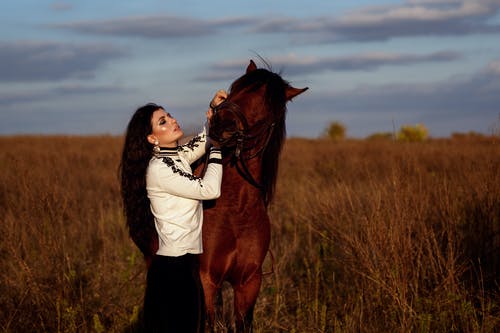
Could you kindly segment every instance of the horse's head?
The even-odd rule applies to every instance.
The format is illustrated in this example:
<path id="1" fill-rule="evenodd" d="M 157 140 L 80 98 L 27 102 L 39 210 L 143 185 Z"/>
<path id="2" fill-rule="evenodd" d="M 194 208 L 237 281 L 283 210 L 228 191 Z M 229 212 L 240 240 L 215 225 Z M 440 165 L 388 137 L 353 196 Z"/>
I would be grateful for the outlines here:
<path id="1" fill-rule="evenodd" d="M 285 133 L 285 125 L 286 103 L 293 98 L 309 88 L 298 89 L 293 87 L 279 75 L 266 69 L 258 69 L 255 63 L 251 60 L 245 74 L 232 83 L 227 100 L 218 107 L 212 119 L 209 131 L 212 139 L 219 142 L 223 148 L 236 148 L 238 153 L 242 150 L 250 150 L 251 147 L 264 149 L 270 139 L 278 137 L 282 139 Z"/>
<path id="2" fill-rule="evenodd" d="M 269 70 L 258 68 L 251 59 L 245 74 L 232 83 L 227 100 L 217 107 L 209 125 L 210 137 L 221 145 L 227 156 L 231 156 L 234 162 L 239 162 L 242 168 L 246 170 L 246 162 L 260 155 L 262 163 L 259 172 L 263 175 L 252 175 L 247 170 L 242 177 L 262 190 L 266 204 L 271 199 L 277 174 L 278 158 L 285 136 L 286 103 L 309 88 L 298 89 L 293 87 L 279 75 Z M 255 181 L 260 178 L 260 182 Z"/>

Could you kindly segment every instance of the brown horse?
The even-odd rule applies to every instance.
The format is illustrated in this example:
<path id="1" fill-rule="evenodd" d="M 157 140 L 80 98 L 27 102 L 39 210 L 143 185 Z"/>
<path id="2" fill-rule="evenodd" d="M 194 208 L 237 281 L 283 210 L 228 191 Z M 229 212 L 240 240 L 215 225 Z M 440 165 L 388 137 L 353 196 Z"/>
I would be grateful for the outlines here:
<path id="1" fill-rule="evenodd" d="M 279 156 L 285 136 L 285 125 L 286 103 L 306 90 L 294 88 L 279 75 L 266 69 L 257 68 L 254 62 L 250 61 L 245 74 L 236 80 L 231 86 L 227 100 L 218 107 L 212 119 L 209 130 L 210 137 L 221 144 L 223 151 L 223 159 L 224 171 L 220 198 L 213 202 L 206 203 L 204 211 L 203 234 L 204 253 L 200 256 L 200 274 L 204 290 L 208 324 L 213 331 L 216 309 L 216 298 L 224 281 L 228 281 L 233 288 L 236 331 L 251 331 L 252 327 L 253 311 L 260 289 L 262 274 L 262 265 L 269 248 L 270 236 L 270 222 L 266 209 L 273 195 L 277 173 Z"/>

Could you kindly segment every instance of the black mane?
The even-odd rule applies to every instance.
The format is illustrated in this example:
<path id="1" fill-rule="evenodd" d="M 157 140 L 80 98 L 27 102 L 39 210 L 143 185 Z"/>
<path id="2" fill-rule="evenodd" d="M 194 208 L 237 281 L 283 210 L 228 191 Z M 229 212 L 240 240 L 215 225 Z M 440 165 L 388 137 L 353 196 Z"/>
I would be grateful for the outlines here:
<path id="1" fill-rule="evenodd" d="M 230 92 L 233 94 L 245 90 L 249 92 L 253 92 L 257 91 L 263 86 L 265 86 L 265 95 L 263 96 L 267 110 L 271 113 L 270 116 L 274 119 L 275 125 L 269 141 L 263 153 L 261 172 L 261 181 L 263 188 L 264 201 L 267 206 L 272 200 L 274 193 L 278 170 L 279 158 L 286 135 L 285 119 L 286 115 L 286 90 L 290 85 L 278 74 L 266 69 L 256 69 L 244 75 L 234 82 L 231 86 Z"/>

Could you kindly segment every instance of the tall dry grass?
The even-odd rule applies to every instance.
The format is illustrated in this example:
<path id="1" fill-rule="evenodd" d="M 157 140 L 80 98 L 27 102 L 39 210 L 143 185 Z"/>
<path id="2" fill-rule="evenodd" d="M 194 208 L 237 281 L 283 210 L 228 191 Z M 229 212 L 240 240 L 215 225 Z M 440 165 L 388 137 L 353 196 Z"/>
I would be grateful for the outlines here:
<path id="1" fill-rule="evenodd" d="M 117 173 L 120 140 L 112 137 L 80 138 L 76 137 L 14 137 L 1 139 L 0 211 L 2 218 L 0 251 L 1 275 L 0 306 L 3 310 L 0 315 L 1 330 L 9 332 L 72 332 L 91 331 L 102 326 L 117 329 L 126 325 L 142 295 L 140 280 L 142 276 L 141 259 L 128 239 L 121 211 Z"/>
<path id="2" fill-rule="evenodd" d="M 267 259 L 263 270 L 275 272 L 265 276 L 255 313 L 255 332 L 494 332 L 500 324 L 499 258 L 500 252 L 500 144 L 491 140 L 445 140 L 414 144 L 388 142 L 350 141 L 339 143 L 317 140 L 288 139 L 283 153 L 275 200 L 271 206 L 273 260 Z M 0 271 L 0 327 L 3 332 L 113 332 L 135 331 L 144 291 L 145 269 L 141 256 L 128 237 L 121 209 L 117 172 L 122 138 L 104 137 L 0 137 Z M 231 293 L 225 293 L 226 304 Z"/>

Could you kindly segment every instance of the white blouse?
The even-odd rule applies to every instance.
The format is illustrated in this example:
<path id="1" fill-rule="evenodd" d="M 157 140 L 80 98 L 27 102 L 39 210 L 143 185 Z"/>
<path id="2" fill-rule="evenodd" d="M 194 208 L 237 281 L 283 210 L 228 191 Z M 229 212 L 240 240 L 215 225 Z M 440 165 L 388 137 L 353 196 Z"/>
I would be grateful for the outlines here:
<path id="1" fill-rule="evenodd" d="M 206 133 L 204 131 L 186 144 L 173 148 L 162 148 L 159 154 L 151 159 L 146 174 L 146 187 L 159 238 L 159 248 L 156 254 L 167 256 L 180 256 L 187 253 L 198 254 L 203 252 L 201 234 L 203 218 L 202 200 L 215 199 L 219 197 L 222 178 L 222 159 L 220 149 L 212 147 L 209 154 L 209 161 L 205 174 L 202 178 L 194 176 L 190 165 L 204 154 L 206 150 Z"/>

